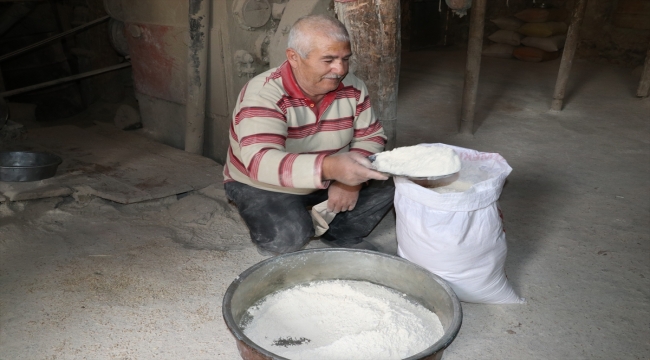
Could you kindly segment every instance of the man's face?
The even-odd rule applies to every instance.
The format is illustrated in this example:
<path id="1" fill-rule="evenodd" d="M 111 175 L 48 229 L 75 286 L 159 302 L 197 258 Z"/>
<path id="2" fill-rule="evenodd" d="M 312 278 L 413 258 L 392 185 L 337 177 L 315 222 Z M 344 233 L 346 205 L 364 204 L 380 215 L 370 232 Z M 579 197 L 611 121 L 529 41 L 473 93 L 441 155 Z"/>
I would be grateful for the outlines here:
<path id="1" fill-rule="evenodd" d="M 326 94 L 336 89 L 343 78 L 347 75 L 349 68 L 349 59 L 351 55 L 351 50 L 349 42 L 343 42 L 335 41 L 323 36 L 313 36 L 313 49 L 304 60 L 299 54 L 292 49 L 287 49 L 287 56 L 291 65 L 298 84 L 306 95 L 314 100 L 315 97 L 319 100 Z"/>

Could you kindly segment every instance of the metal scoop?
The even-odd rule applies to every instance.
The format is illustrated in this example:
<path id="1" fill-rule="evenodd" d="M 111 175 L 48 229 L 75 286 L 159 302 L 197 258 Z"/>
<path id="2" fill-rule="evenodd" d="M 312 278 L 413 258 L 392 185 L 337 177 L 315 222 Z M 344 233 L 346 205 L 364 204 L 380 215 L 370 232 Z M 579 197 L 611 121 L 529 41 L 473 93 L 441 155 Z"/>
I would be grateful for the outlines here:
<path id="1" fill-rule="evenodd" d="M 373 169 L 387 175 L 392 176 L 404 177 L 411 180 L 422 181 L 430 181 L 448 178 L 458 173 L 458 172 L 447 174 L 446 175 L 432 176 L 425 177 L 411 176 L 407 174 L 399 174 L 386 172 L 377 170 L 373 165 Z M 377 154 L 373 154 L 367 157 L 373 164 L 374 162 Z"/>

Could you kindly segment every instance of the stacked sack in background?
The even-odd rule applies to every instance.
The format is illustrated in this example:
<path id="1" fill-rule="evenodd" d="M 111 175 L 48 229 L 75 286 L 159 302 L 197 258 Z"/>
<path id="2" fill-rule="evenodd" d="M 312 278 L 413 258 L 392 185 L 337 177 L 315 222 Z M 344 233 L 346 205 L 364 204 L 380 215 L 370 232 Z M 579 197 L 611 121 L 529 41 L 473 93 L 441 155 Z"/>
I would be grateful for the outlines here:
<path id="1" fill-rule="evenodd" d="M 565 9 L 530 8 L 519 12 L 512 16 L 505 16 L 490 20 L 500 29 L 487 37 L 495 43 L 484 48 L 483 55 L 488 56 L 506 58 L 514 57 L 522 61 L 537 62 L 556 59 L 564 45 L 566 38 L 567 26 L 564 21 L 568 15 Z"/>
<path id="2" fill-rule="evenodd" d="M 505 16 L 490 20 L 499 28 L 499 29 L 487 38 L 495 43 L 484 47 L 483 51 L 483 55 L 487 56 L 505 58 L 512 58 L 516 47 L 520 46 L 523 36 L 516 31 L 523 25 L 523 21 L 511 16 L 505 17 Z"/>

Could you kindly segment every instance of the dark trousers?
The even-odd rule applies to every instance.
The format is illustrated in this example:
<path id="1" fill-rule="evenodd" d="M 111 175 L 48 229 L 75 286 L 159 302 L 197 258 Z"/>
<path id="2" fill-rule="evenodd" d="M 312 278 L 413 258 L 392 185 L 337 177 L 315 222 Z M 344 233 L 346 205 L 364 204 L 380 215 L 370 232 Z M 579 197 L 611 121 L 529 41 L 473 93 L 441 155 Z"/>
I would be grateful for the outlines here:
<path id="1" fill-rule="evenodd" d="M 296 195 L 263 190 L 237 182 L 232 181 L 224 184 L 225 191 L 229 199 L 235 202 L 239 212 L 249 229 L 252 240 L 257 246 L 265 250 L 277 253 L 286 253 L 298 250 L 304 246 L 315 234 L 311 217 L 307 208 L 327 200 L 328 196 L 327 189 L 319 190 L 307 195 Z M 329 226 L 329 230 L 320 237 L 343 247 L 361 242 L 372 230 L 392 207 L 395 189 L 392 183 L 384 182 L 376 186 L 365 186 L 360 192 L 358 200 L 353 210 L 338 213 Z"/>

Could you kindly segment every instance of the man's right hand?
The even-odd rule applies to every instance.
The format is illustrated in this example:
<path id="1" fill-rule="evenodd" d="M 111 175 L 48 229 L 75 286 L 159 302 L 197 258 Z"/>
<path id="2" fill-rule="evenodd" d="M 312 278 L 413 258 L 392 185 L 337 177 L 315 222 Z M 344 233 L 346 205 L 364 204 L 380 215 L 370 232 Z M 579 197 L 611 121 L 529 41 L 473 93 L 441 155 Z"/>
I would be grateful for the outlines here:
<path id="1" fill-rule="evenodd" d="M 350 186 L 354 186 L 365 182 L 371 179 L 382 180 L 387 180 L 388 176 L 376 171 L 370 169 L 371 163 L 367 158 L 360 154 L 355 152 L 348 152 L 328 156 L 324 158 L 322 166 L 322 176 L 324 180 L 334 180 Z"/>

